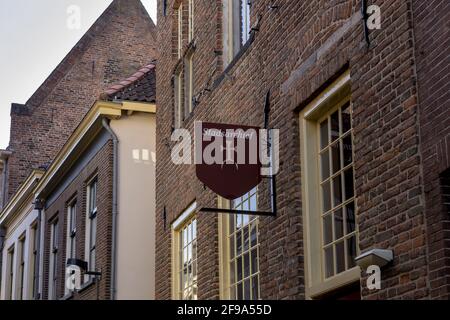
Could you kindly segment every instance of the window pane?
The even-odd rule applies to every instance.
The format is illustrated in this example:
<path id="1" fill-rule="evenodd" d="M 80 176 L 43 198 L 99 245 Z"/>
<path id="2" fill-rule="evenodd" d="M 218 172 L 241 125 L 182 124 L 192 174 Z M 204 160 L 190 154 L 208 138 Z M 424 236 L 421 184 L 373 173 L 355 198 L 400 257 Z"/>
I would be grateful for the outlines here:
<path id="1" fill-rule="evenodd" d="M 244 298 L 245 300 L 249 300 L 250 298 L 250 279 L 246 279 L 248 280 L 245 280 L 244 287 Z"/>
<path id="2" fill-rule="evenodd" d="M 237 278 L 238 280 L 243 278 L 242 265 L 242 257 L 238 257 L 240 258 L 237 258 Z"/>
<path id="3" fill-rule="evenodd" d="M 195 262 L 197 259 L 197 241 L 194 241 L 192 244 L 192 257 Z"/>
<path id="4" fill-rule="evenodd" d="M 332 216 L 333 215 L 329 214 L 323 218 L 323 231 L 324 243 L 325 245 L 330 243 L 333 239 L 332 228 Z"/>
<path id="5" fill-rule="evenodd" d="M 257 245 L 257 226 L 256 222 L 252 222 L 250 225 L 251 232 L 250 233 L 251 247 L 253 247 Z"/>
<path id="6" fill-rule="evenodd" d="M 332 173 L 334 174 L 339 171 L 341 167 L 340 162 L 340 144 L 338 143 L 336 143 L 331 146 L 332 162 Z"/>
<path id="7" fill-rule="evenodd" d="M 253 249 L 251 253 L 251 260 L 252 269 L 251 271 L 253 275 L 259 271 L 258 268 L 259 268 L 258 257 L 257 249 Z"/>
<path id="8" fill-rule="evenodd" d="M 236 229 L 241 228 L 242 226 L 242 215 L 240 214 L 238 214 L 236 218 L 237 220 L 236 225 Z"/>
<path id="9" fill-rule="evenodd" d="M 330 210 L 331 208 L 331 203 L 330 199 L 331 195 L 330 186 L 330 182 L 327 182 L 322 185 L 322 198 L 323 212 L 326 212 Z"/>
<path id="10" fill-rule="evenodd" d="M 353 201 L 346 206 L 346 223 L 347 233 L 351 233 L 351 232 L 355 231 L 355 220 L 354 205 Z"/>
<path id="11" fill-rule="evenodd" d="M 194 241 L 197 237 L 197 221 L 195 220 L 193 220 L 192 224 L 193 236 Z"/>
<path id="12" fill-rule="evenodd" d="M 236 234 L 236 254 L 239 255 L 242 253 L 242 232 L 240 229 Z"/>
<path id="13" fill-rule="evenodd" d="M 242 300 L 243 298 L 243 287 L 242 282 L 238 284 L 237 287 L 237 298 L 238 300 Z"/>
<path id="14" fill-rule="evenodd" d="M 243 237 L 244 245 L 244 249 L 243 247 L 244 252 L 247 251 L 248 251 L 249 247 L 249 240 L 250 242 L 249 234 L 249 230 L 248 226 L 247 226 L 243 228 L 243 233 L 244 231 Z"/>
<path id="15" fill-rule="evenodd" d="M 343 237 L 344 233 L 344 229 L 343 218 L 342 208 L 334 212 L 334 218 L 335 236 L 335 240 L 337 240 Z"/>
<path id="16" fill-rule="evenodd" d="M 341 273 L 341 272 L 345 271 L 345 256 L 344 245 L 344 241 L 342 241 L 337 244 L 336 245 L 336 255 L 337 273 Z"/>
<path id="17" fill-rule="evenodd" d="M 237 260 L 233 260 L 230 264 L 230 283 L 233 284 L 236 282 L 235 275 L 236 265 L 235 261 Z"/>
<path id="18" fill-rule="evenodd" d="M 251 197 L 250 200 L 250 210 L 252 211 L 256 211 L 257 209 L 257 200 L 256 195 L 255 195 Z"/>
<path id="19" fill-rule="evenodd" d="M 250 273 L 250 260 L 249 253 L 248 253 L 244 255 L 244 278 L 249 277 Z"/>
<path id="20" fill-rule="evenodd" d="M 323 153 L 322 153 L 320 157 L 321 159 L 321 167 L 322 181 L 326 180 L 330 175 L 330 163 L 329 156 L 329 152 L 328 150 Z"/>
<path id="21" fill-rule="evenodd" d="M 350 107 L 350 103 L 347 103 L 342 109 L 342 127 L 342 132 L 345 133 L 351 129 L 351 122 Z"/>
<path id="22" fill-rule="evenodd" d="M 328 144 L 329 143 L 328 124 L 328 119 L 325 119 L 320 125 L 320 141 L 321 149 L 325 148 Z"/>
<path id="23" fill-rule="evenodd" d="M 258 300 L 259 298 L 259 277 L 258 275 L 252 278 L 252 299 L 254 300 Z"/>
<path id="24" fill-rule="evenodd" d="M 333 246 L 331 246 L 325 249 L 325 275 L 327 278 L 334 275 L 334 271 L 333 252 Z"/>
<path id="25" fill-rule="evenodd" d="M 230 259 L 233 259 L 234 258 L 235 250 L 236 250 L 235 245 L 235 235 L 231 235 L 230 238 Z"/>
<path id="26" fill-rule="evenodd" d="M 352 150 L 352 140 L 351 135 L 349 135 L 342 139 L 343 151 L 343 157 L 344 167 L 347 166 L 352 163 L 353 159 Z"/>
<path id="27" fill-rule="evenodd" d="M 332 114 L 330 119 L 331 125 L 331 141 L 335 141 L 339 136 L 339 112 L 337 111 Z"/>
<path id="28" fill-rule="evenodd" d="M 340 174 L 334 178 L 333 179 L 333 197 L 334 201 L 332 205 L 337 206 L 342 203 L 342 193 L 341 180 L 341 176 Z"/>
<path id="29" fill-rule="evenodd" d="M 347 258 L 348 268 L 351 268 L 355 266 L 356 248 L 356 237 L 354 236 L 350 237 L 352 238 L 347 239 Z"/>
<path id="30" fill-rule="evenodd" d="M 345 199 L 347 200 L 353 197 L 354 195 L 354 188 L 353 173 L 353 169 L 351 166 L 349 169 L 345 171 L 344 175 L 345 191 Z"/>

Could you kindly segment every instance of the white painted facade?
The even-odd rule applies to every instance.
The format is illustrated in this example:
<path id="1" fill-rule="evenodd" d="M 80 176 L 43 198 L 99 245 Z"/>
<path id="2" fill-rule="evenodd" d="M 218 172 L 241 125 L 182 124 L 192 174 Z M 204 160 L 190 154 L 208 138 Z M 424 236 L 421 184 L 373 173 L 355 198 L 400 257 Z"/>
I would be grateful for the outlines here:
<path id="1" fill-rule="evenodd" d="M 38 211 L 34 209 L 34 196 L 32 192 L 36 182 L 41 177 L 42 173 L 34 172 L 21 188 L 2 213 L 0 217 L 0 225 L 5 231 L 2 254 L 0 300 L 29 300 L 33 299 L 34 293 L 34 282 L 35 274 L 34 261 L 42 261 L 42 256 L 35 260 L 35 255 L 42 255 L 42 250 L 38 250 L 34 253 L 34 246 L 43 242 L 36 239 L 42 235 L 38 230 Z M 23 279 L 21 262 L 23 256 Z M 34 232 L 38 232 L 37 237 Z"/>

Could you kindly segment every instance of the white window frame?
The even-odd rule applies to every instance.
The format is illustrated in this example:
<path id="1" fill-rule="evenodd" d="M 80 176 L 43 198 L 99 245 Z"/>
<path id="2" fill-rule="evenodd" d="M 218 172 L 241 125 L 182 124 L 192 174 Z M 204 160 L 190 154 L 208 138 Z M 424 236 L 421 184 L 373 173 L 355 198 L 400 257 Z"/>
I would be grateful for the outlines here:
<path id="1" fill-rule="evenodd" d="M 348 70 L 299 113 L 301 172 L 302 208 L 304 227 L 306 297 L 310 299 L 316 298 L 353 283 L 360 279 L 360 269 L 356 266 L 343 272 L 328 278 L 324 277 L 324 266 L 322 254 L 322 224 L 319 185 L 319 145 L 318 141 L 319 137 L 318 122 L 322 117 L 332 109 L 344 104 L 350 100 L 350 74 Z M 357 218 L 357 209 L 355 205 L 355 215 Z M 358 233 L 356 233 L 356 242 L 358 243 Z M 358 254 L 358 244 L 356 249 Z"/>
<path id="2" fill-rule="evenodd" d="M 179 274 L 181 271 L 179 267 L 181 263 L 182 257 L 180 256 L 182 251 L 180 244 L 182 232 L 185 226 L 190 224 L 195 220 L 195 229 L 196 239 L 198 239 L 198 231 L 197 224 L 198 222 L 196 214 L 197 203 L 193 202 L 172 224 L 172 298 L 175 300 L 183 300 L 182 291 L 180 288 L 180 283 L 182 280 Z M 197 276 L 198 274 L 197 262 L 198 256 L 198 252 L 197 250 L 196 258 L 193 262 L 195 265 Z M 197 296 L 198 294 L 198 283 L 196 278 L 194 281 L 197 288 Z"/>
<path id="3" fill-rule="evenodd" d="M 75 198 L 68 202 L 67 209 L 67 213 L 66 244 L 66 261 L 71 258 L 76 258 L 76 254 L 77 224 L 77 199 Z M 67 294 L 71 291 L 66 287 L 65 290 L 65 294 Z M 66 274 L 66 281 L 68 277 Z"/>
<path id="4" fill-rule="evenodd" d="M 85 261 L 87 261 L 89 271 L 96 271 L 97 240 L 98 218 L 97 198 L 98 192 L 98 176 L 96 176 L 90 180 L 87 185 L 86 196 L 87 203 L 86 208 L 86 212 L 85 245 Z M 95 186 L 95 198 L 91 204 L 91 199 L 92 195 L 91 193 L 94 186 Z M 86 282 L 92 279 L 92 276 L 84 276 L 84 281 Z M 93 228 L 93 227 L 95 227 L 95 233 Z M 94 257 L 92 256 L 94 253 Z"/>
<path id="5" fill-rule="evenodd" d="M 188 41 L 189 43 L 193 40 L 194 36 L 194 0 L 188 0 Z"/>
<path id="6" fill-rule="evenodd" d="M 182 126 L 183 121 L 184 117 L 183 98 L 183 75 L 182 68 L 179 68 L 181 69 L 177 71 L 174 76 L 174 99 L 175 111 L 174 109 L 175 117 L 175 128 L 181 128 Z"/>
<path id="7" fill-rule="evenodd" d="M 15 244 L 13 244 L 7 251 L 7 270 L 6 277 L 7 275 L 6 284 L 6 300 L 14 300 L 15 296 L 15 274 L 16 262 L 15 255 L 16 251 Z"/>
<path id="8" fill-rule="evenodd" d="M 50 239 L 50 244 L 49 250 L 50 252 L 49 267 L 48 300 L 57 300 L 57 289 L 58 265 L 59 243 L 58 239 L 59 235 L 59 219 L 57 218 L 51 222 Z"/>
<path id="9" fill-rule="evenodd" d="M 251 26 L 250 17 L 252 4 L 250 0 L 225 0 L 223 3 L 223 27 L 224 33 L 223 38 L 224 48 L 225 66 L 229 64 L 242 48 L 250 39 Z"/>
<path id="10" fill-rule="evenodd" d="M 194 93 L 193 90 L 194 82 L 193 71 L 194 73 L 193 64 L 193 60 L 194 56 L 193 52 L 192 52 L 187 55 L 186 54 L 185 63 L 184 79 L 185 91 L 184 89 L 185 96 L 185 100 L 184 117 L 185 119 L 192 113 L 193 109 L 193 97 Z"/>
<path id="11" fill-rule="evenodd" d="M 176 7 L 177 23 L 177 54 L 178 58 L 181 58 L 182 53 L 183 39 L 183 4 L 181 3 L 177 9 Z"/>
<path id="12" fill-rule="evenodd" d="M 17 293 L 18 291 L 17 299 L 20 300 L 25 300 L 26 298 L 26 269 L 27 265 L 26 260 L 26 246 L 27 244 L 26 239 L 27 241 L 26 233 L 23 234 L 23 235 L 19 237 L 19 242 L 17 260 L 18 268 L 18 274 Z"/>
<path id="13" fill-rule="evenodd" d="M 30 298 L 35 298 L 35 287 L 38 283 L 37 284 L 38 275 L 36 272 L 36 268 L 38 261 L 38 257 L 40 252 L 38 246 L 37 248 L 39 242 L 38 239 L 40 237 L 40 233 L 38 227 L 39 226 L 37 220 L 30 226 L 30 239 L 28 249 L 29 247 L 28 263 L 29 267 L 28 268 L 29 272 L 28 273 L 30 276 L 28 280 L 28 294 Z"/>

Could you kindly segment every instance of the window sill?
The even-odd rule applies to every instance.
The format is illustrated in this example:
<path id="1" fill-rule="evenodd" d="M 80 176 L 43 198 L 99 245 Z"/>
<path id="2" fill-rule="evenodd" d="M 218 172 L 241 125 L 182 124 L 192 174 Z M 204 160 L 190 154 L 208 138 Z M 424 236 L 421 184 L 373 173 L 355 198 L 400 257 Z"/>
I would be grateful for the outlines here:
<path id="1" fill-rule="evenodd" d="M 335 290 L 360 280 L 361 274 L 361 270 L 358 266 L 348 270 L 342 273 L 324 281 L 320 283 L 315 284 L 311 287 L 307 287 L 306 292 L 307 297 L 313 299 L 322 296 Z"/>

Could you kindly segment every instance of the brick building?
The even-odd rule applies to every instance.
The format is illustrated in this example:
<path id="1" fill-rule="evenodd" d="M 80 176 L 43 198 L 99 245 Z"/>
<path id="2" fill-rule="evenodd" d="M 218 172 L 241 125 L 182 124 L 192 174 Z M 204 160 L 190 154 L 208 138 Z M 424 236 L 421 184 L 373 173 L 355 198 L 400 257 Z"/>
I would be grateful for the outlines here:
<path id="1" fill-rule="evenodd" d="M 114 0 L 70 52 L 24 105 L 13 104 L 11 110 L 11 140 L 7 150 L 0 150 L 0 298 L 8 300 L 41 299 L 97 299 L 97 289 L 91 277 L 85 276 L 82 291 L 70 295 L 65 288 L 65 269 L 68 256 L 96 263 L 87 264 L 91 271 L 102 270 L 98 295 L 100 299 L 154 298 L 154 252 L 151 248 L 139 254 L 133 254 L 137 243 L 145 242 L 154 245 L 154 232 L 143 232 L 154 225 L 154 200 L 155 122 L 155 65 L 150 63 L 157 58 L 155 25 L 139 0 Z M 96 250 L 96 260 L 84 253 L 88 243 L 87 223 L 89 217 L 98 217 L 91 242 Z M 102 125 L 103 119 L 108 122 L 121 144 L 115 152 L 113 139 Z M 114 183 L 114 153 L 120 161 L 116 174 L 121 180 L 120 186 Z M 75 229 L 68 231 L 69 213 L 73 213 L 76 224 Z M 75 248 L 71 255 L 67 244 L 76 228 L 78 232 L 72 242 Z M 95 215 L 86 201 L 94 197 L 98 207 Z M 117 229 L 113 232 L 113 214 L 123 212 L 116 225 Z M 144 267 L 146 273 L 138 280 L 134 273 L 142 273 Z M 122 195 L 114 198 L 115 186 Z M 113 254 L 112 243 L 116 243 L 117 255 Z M 140 228 L 146 228 L 141 233 L 133 234 Z M 145 181 L 136 178 L 146 176 Z M 135 202 L 135 197 L 144 198 Z"/>
<path id="2" fill-rule="evenodd" d="M 11 112 L 11 122 L 10 141 L 8 150 L 13 153 L 9 156 L 5 186 L 6 190 L 0 192 L 6 194 L 5 204 L 34 169 L 48 166 L 81 120 L 102 92 L 128 75 L 157 58 L 156 51 L 156 28 L 144 7 L 139 0 L 115 0 L 111 4 L 24 105 L 12 103 Z"/>
<path id="3" fill-rule="evenodd" d="M 62 299 L 92 300 L 99 299 L 154 299 L 155 257 L 154 249 L 155 201 L 155 134 L 156 130 L 155 113 L 155 65 L 149 65 L 105 94 L 107 101 L 98 101 L 91 109 L 42 178 L 35 190 L 36 198 L 44 202 L 43 215 L 43 258 L 42 297 L 49 300 Z M 79 290 L 71 291 L 66 285 L 67 278 L 66 271 L 68 258 L 88 262 L 86 271 L 102 273 L 100 279 L 88 275 L 83 276 Z M 140 250 L 145 242 L 145 250 Z"/>
<path id="4" fill-rule="evenodd" d="M 381 8 L 381 29 L 369 30 L 365 40 L 361 1 L 257 1 L 223 0 L 205 2 L 194 0 L 158 0 L 158 38 L 159 54 L 157 80 L 157 229 L 156 268 L 170 273 L 160 273 L 156 280 L 156 297 L 160 299 L 181 298 L 191 299 L 246 298 L 279 299 L 331 298 L 394 299 L 450 299 L 448 176 L 450 164 L 450 109 L 448 48 L 448 22 L 450 18 L 450 4 L 446 1 L 367 1 Z M 280 129 L 280 170 L 277 176 L 277 217 L 264 217 L 202 213 L 198 208 L 223 206 L 224 202 L 197 180 L 194 165 L 176 165 L 171 162 L 172 131 L 179 127 L 193 131 L 194 120 L 263 127 L 265 100 L 270 90 L 270 128 Z M 355 265 L 355 257 L 372 249 L 389 249 L 394 255 L 393 262 L 382 269 L 381 290 L 369 290 L 366 285 L 367 273 Z M 244 197 L 226 204 L 238 209 L 255 208 L 265 210 L 270 206 L 268 184 L 263 183 Z"/>

